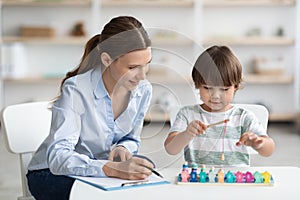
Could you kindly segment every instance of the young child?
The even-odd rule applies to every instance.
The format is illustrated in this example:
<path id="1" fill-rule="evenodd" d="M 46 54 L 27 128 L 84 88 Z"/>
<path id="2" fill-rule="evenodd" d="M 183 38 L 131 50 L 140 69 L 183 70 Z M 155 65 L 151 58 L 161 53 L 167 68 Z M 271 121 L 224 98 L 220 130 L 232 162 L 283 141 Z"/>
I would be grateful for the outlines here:
<path id="1" fill-rule="evenodd" d="M 181 108 L 177 115 L 176 119 L 169 132 L 164 145 L 167 152 L 172 155 L 177 154 L 184 148 L 185 161 L 192 163 L 211 165 L 220 165 L 249 166 L 249 155 L 246 146 L 250 146 L 263 156 L 269 156 L 273 153 L 275 146 L 274 142 L 267 134 L 265 130 L 252 112 L 246 110 L 233 105 L 231 103 L 234 97 L 235 93 L 240 87 L 242 79 L 242 68 L 238 59 L 228 47 L 224 46 L 212 46 L 203 52 L 198 58 L 192 70 L 192 76 L 195 86 L 200 92 L 200 97 L 203 103 L 200 105 L 192 105 Z M 211 127 L 207 126 L 220 121 L 224 121 L 224 123 Z"/>

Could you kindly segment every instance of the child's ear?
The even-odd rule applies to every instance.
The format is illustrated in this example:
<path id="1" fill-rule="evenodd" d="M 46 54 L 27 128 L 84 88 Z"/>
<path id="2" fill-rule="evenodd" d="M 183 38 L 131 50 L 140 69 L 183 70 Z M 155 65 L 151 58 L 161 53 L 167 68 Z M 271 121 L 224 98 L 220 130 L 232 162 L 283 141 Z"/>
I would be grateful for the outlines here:
<path id="1" fill-rule="evenodd" d="M 104 51 L 101 55 L 101 60 L 102 64 L 106 67 L 110 66 L 113 61 L 112 60 L 109 54 L 105 52 Z"/>

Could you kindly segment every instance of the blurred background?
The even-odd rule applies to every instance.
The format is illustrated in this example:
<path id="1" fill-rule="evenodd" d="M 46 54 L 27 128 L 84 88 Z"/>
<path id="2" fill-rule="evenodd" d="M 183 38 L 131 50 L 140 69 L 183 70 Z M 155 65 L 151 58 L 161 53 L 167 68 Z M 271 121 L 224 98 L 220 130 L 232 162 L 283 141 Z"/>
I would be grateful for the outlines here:
<path id="1" fill-rule="evenodd" d="M 193 85 L 191 78 L 191 69 L 197 57 L 203 50 L 212 45 L 228 45 L 234 52 L 240 60 L 243 66 L 243 89 L 237 92 L 234 102 L 262 104 L 267 107 L 270 113 L 268 133 L 274 138 L 277 145 L 276 153 L 269 158 L 252 157 L 252 165 L 279 165 L 300 166 L 299 148 L 300 140 L 299 132 L 300 116 L 299 112 L 300 106 L 300 5 L 298 0 L 1 0 L 0 8 L 0 108 L 14 104 L 34 101 L 51 100 L 59 94 L 60 83 L 65 74 L 77 66 L 84 50 L 84 46 L 88 39 L 94 35 L 100 33 L 103 27 L 111 18 L 122 15 L 130 15 L 139 19 L 147 30 L 152 40 L 153 58 L 148 75 L 148 80 L 153 84 L 153 99 L 145 121 L 145 126 L 142 135 L 141 153 L 155 152 L 159 163 L 159 155 L 165 154 L 163 147 L 163 142 L 168 132 L 169 126 L 169 113 L 174 106 L 199 103 L 199 96 Z M 0 157 L 0 199 L 15 199 L 21 192 L 18 156 L 8 153 L 3 144 L 3 138 L 1 134 Z M 182 161 L 166 155 L 160 167 L 171 164 L 179 167 Z"/>

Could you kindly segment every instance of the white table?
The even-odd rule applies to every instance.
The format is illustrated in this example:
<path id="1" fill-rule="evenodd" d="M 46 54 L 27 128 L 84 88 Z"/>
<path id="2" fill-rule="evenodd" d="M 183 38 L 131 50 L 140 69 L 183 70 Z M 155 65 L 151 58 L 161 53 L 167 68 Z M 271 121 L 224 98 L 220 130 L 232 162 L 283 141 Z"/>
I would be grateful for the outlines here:
<path id="1" fill-rule="evenodd" d="M 168 185 L 163 185 L 151 186 L 114 191 L 105 191 L 76 180 L 71 191 L 70 200 L 107 200 L 105 199 L 132 200 L 138 199 L 141 200 L 157 200 L 161 199 L 180 200 L 191 200 L 195 199 L 200 200 L 207 199 L 254 200 L 258 199 L 267 200 L 278 200 L 276 199 L 296 200 L 300 199 L 300 189 L 299 185 L 300 179 L 300 168 L 294 167 L 254 167 L 250 168 L 240 168 L 243 172 L 247 170 L 251 172 L 260 171 L 258 172 L 269 171 L 275 179 L 275 186 L 210 186 L 188 185 L 177 185 L 174 183 L 176 175 L 180 172 L 181 169 L 176 169 L 172 168 L 166 169 L 160 171 L 164 176 L 168 180 L 173 183 Z M 234 168 L 233 171 L 237 171 Z"/>

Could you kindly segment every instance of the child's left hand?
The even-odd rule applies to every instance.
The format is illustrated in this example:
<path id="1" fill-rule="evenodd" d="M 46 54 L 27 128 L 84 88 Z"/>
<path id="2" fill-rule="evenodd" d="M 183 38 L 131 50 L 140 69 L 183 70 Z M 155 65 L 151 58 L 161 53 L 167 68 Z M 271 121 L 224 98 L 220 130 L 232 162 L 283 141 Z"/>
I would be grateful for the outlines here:
<path id="1" fill-rule="evenodd" d="M 255 149 L 257 150 L 261 148 L 264 144 L 265 142 L 265 138 L 263 137 L 261 137 L 251 132 L 247 132 L 245 133 L 244 133 L 240 139 L 236 144 L 238 146 L 244 145 L 249 146 L 250 146 Z"/>

